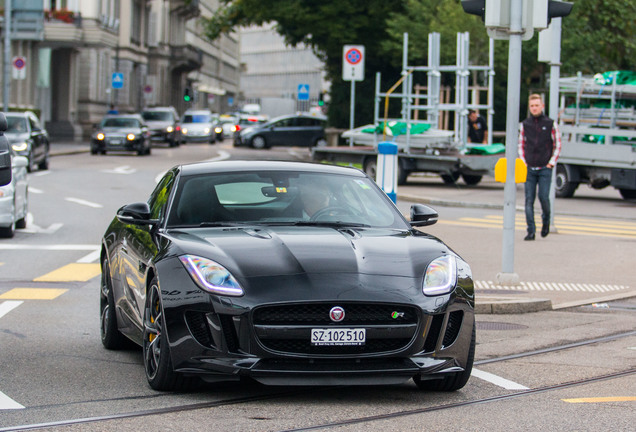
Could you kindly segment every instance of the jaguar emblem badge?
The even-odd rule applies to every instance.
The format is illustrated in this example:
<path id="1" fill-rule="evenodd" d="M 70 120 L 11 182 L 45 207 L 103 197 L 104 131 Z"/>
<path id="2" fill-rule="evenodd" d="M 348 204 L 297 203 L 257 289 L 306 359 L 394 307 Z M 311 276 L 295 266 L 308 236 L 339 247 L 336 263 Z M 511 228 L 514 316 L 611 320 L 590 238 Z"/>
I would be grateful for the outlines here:
<path id="1" fill-rule="evenodd" d="M 330 310 L 329 315 L 330 319 L 334 322 L 341 322 L 345 317 L 345 311 L 343 308 L 339 306 L 335 306 Z"/>

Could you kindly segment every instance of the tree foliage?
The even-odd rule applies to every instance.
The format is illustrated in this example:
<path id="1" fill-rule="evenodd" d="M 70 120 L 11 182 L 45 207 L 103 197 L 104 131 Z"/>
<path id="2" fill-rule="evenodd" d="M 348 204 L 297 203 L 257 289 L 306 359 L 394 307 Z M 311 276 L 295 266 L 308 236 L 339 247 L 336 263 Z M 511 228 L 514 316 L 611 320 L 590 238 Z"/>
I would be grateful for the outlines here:
<path id="1" fill-rule="evenodd" d="M 277 22 L 276 29 L 292 47 L 300 43 L 308 44 L 325 63 L 327 77 L 332 83 L 330 113 L 330 124 L 346 128 L 349 116 L 349 82 L 342 82 L 342 46 L 346 44 L 360 44 L 366 46 L 365 81 L 356 83 L 356 124 L 370 123 L 373 116 L 376 71 L 382 73 L 383 92 L 401 76 L 403 33 L 409 33 L 408 65 L 427 65 L 428 33 L 439 32 L 441 40 L 441 65 L 455 65 L 457 32 L 470 32 L 470 61 L 474 64 L 484 65 L 488 63 L 488 37 L 483 23 L 478 17 L 464 13 L 459 0 L 284 0 L 220 0 L 222 7 L 206 24 L 206 34 L 212 39 L 239 26 Z M 578 71 L 588 74 L 613 70 L 636 70 L 636 0 L 572 0 L 574 4 L 573 12 L 562 20 L 561 75 L 573 75 Z M 538 37 L 536 33 L 532 39 L 523 43 L 521 112 L 525 114 L 525 102 L 528 92 L 545 90 L 548 66 L 537 61 Z M 508 46 L 507 41 L 496 40 L 495 48 L 495 128 L 503 131 L 505 123 Z"/>

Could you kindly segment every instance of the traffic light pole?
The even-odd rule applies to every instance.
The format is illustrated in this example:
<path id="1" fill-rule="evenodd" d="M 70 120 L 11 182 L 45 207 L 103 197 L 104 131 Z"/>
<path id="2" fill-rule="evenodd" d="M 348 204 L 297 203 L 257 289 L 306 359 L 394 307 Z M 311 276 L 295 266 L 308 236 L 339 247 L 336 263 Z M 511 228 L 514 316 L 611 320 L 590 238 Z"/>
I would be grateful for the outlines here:
<path id="1" fill-rule="evenodd" d="M 502 272 L 497 275 L 497 282 L 501 285 L 519 285 L 519 276 L 514 271 L 515 218 L 516 204 L 515 162 L 518 155 L 517 147 L 518 143 L 520 96 L 521 61 L 522 57 L 522 36 L 524 32 L 522 28 L 522 0 L 510 0 L 510 18 L 508 72 L 506 128 L 506 156 L 507 174 L 504 189 L 504 219 L 502 253 Z"/>
<path id="2" fill-rule="evenodd" d="M 5 0 L 5 5 L 4 18 L 5 24 L 4 47 L 4 60 L 3 83 L 3 112 L 9 112 L 10 94 L 11 66 L 11 26 L 12 4 L 11 0 Z"/>

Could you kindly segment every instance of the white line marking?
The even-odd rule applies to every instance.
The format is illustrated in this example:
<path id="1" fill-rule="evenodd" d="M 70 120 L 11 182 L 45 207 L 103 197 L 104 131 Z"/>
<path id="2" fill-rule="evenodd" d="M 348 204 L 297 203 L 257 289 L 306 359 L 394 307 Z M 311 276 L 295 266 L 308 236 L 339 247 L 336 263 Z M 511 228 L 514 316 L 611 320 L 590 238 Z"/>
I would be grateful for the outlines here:
<path id="1" fill-rule="evenodd" d="M 116 168 L 107 170 L 103 170 L 101 171 L 107 173 L 120 174 L 126 174 L 124 175 L 135 173 L 136 169 L 132 168 L 129 166 L 121 166 Z"/>
<path id="2" fill-rule="evenodd" d="M 20 409 L 24 409 L 25 407 L 7 396 L 4 393 L 0 392 L 0 410 Z"/>
<path id="3" fill-rule="evenodd" d="M 99 247 L 92 252 L 76 261 L 78 262 L 76 263 L 90 263 L 94 262 L 98 260 L 100 256 L 100 251 Z"/>
<path id="4" fill-rule="evenodd" d="M 19 306 L 24 302 L 22 301 L 5 301 L 1 303 L 0 304 L 0 318 Z"/>
<path id="5" fill-rule="evenodd" d="M 102 208 L 104 207 L 100 204 L 95 203 L 81 199 L 70 197 L 65 198 L 66 201 L 72 202 L 94 208 Z"/>
<path id="6" fill-rule="evenodd" d="M 48 250 L 65 251 L 84 250 L 93 251 L 99 249 L 99 245 L 83 244 L 50 245 L 34 245 L 12 244 L 6 244 L 0 243 L 0 250 Z"/>
<path id="7" fill-rule="evenodd" d="M 471 375 L 478 378 L 496 385 L 505 389 L 512 390 L 528 390 L 529 388 L 514 382 L 490 373 L 473 368 Z"/>
<path id="8" fill-rule="evenodd" d="M 45 193 L 42 190 L 35 188 L 29 185 L 28 190 L 29 193 L 41 194 Z"/>

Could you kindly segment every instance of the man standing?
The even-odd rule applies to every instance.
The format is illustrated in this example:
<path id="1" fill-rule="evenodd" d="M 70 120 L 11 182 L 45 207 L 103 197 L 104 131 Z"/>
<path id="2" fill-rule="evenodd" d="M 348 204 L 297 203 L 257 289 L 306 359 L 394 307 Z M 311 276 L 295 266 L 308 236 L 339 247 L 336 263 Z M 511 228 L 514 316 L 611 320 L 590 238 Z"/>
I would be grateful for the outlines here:
<path id="1" fill-rule="evenodd" d="M 484 118 L 479 115 L 477 111 L 470 109 L 468 117 L 468 141 L 472 143 L 478 143 L 487 144 L 488 140 L 488 133 L 487 124 Z"/>
<path id="2" fill-rule="evenodd" d="M 556 164 L 561 148 L 561 139 L 556 122 L 549 118 L 543 113 L 544 105 L 542 98 L 539 94 L 532 94 L 529 98 L 529 110 L 531 115 L 521 123 L 519 139 L 519 156 L 526 164 L 528 168 L 525 186 L 525 208 L 527 227 L 527 234 L 524 240 L 534 240 L 536 229 L 534 218 L 534 204 L 538 185 L 538 195 L 542 210 L 542 223 L 541 236 L 545 237 L 549 234 L 550 224 L 550 206 L 549 193 L 552 176 L 552 169 Z"/>

